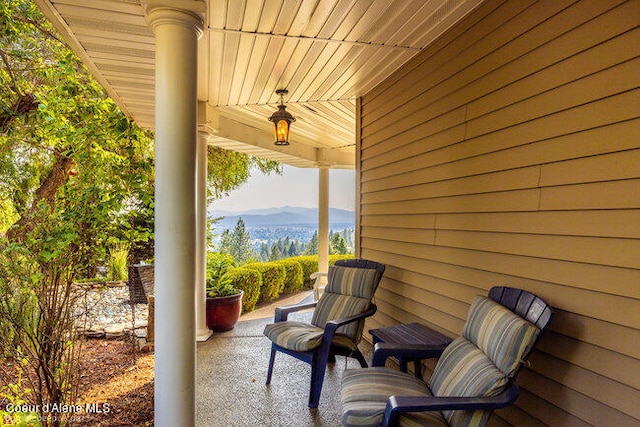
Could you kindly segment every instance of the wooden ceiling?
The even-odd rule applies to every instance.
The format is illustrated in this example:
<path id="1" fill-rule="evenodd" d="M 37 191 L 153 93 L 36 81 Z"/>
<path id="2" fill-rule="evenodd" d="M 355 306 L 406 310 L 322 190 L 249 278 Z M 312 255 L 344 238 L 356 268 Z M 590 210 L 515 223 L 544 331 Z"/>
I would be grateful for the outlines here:
<path id="1" fill-rule="evenodd" d="M 208 11 L 204 36 L 199 43 L 198 96 L 200 101 L 201 133 L 212 144 L 269 158 L 300 167 L 317 167 L 320 163 L 342 168 L 352 168 L 354 163 L 356 98 L 367 93 L 479 4 L 483 0 L 207 0 Z M 35 0 L 39 6 L 121 108 L 141 126 L 153 129 L 154 123 L 154 36 L 146 22 L 141 0 Z M 287 109 L 296 117 L 288 147 L 275 147 L 269 118 L 279 101 L 275 91 L 285 87 L 290 93 L 284 98 Z"/>

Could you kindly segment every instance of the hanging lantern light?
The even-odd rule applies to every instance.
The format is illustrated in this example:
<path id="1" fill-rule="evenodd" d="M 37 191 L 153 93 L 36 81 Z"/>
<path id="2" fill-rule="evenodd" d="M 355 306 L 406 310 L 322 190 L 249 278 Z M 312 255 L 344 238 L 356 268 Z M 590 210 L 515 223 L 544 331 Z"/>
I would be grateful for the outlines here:
<path id="1" fill-rule="evenodd" d="M 275 145 L 279 145 L 284 146 L 289 145 L 289 140 L 290 124 L 296 120 L 290 113 L 286 111 L 286 107 L 283 102 L 283 96 L 289 93 L 286 89 L 278 89 L 275 94 L 280 95 L 280 104 L 277 111 L 273 113 L 269 119 L 274 125 Z"/>

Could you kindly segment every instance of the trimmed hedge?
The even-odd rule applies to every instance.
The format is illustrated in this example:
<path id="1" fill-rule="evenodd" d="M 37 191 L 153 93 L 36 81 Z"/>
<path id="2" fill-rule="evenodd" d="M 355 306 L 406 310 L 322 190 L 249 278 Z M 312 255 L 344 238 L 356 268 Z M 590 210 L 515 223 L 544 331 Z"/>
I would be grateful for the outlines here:
<path id="1" fill-rule="evenodd" d="M 243 312 L 249 312 L 254 310 L 260 296 L 260 292 L 262 285 L 262 276 L 257 270 L 244 267 L 237 267 L 228 270 L 221 279 L 220 282 L 232 284 L 235 288 L 243 290 L 244 294 L 242 304 Z"/>
<path id="2" fill-rule="evenodd" d="M 230 268 L 226 258 L 216 256 L 208 261 L 208 275 L 210 274 L 209 270 L 220 271 L 229 268 L 219 281 L 221 283 L 228 283 L 238 289 L 242 289 L 245 293 L 243 300 L 243 312 L 253 311 L 258 301 L 271 301 L 277 299 L 282 293 L 294 293 L 306 289 L 312 289 L 315 282 L 310 279 L 310 275 L 318 270 L 318 255 L 293 257 L 269 262 L 253 262 L 240 267 Z M 355 256 L 347 254 L 348 255 L 329 255 L 329 265 L 333 265 L 338 259 L 349 259 Z"/>
<path id="3" fill-rule="evenodd" d="M 292 258 L 279 260 L 273 262 L 284 266 L 286 273 L 284 293 L 292 293 L 297 292 L 303 289 L 304 284 L 303 271 L 300 263 Z"/>
<path id="4" fill-rule="evenodd" d="M 312 289 L 314 282 L 310 277 L 311 274 L 318 271 L 318 255 L 309 255 L 307 256 L 300 256 L 288 258 L 288 259 L 297 261 L 301 265 L 303 273 L 303 289 Z"/>
<path id="5" fill-rule="evenodd" d="M 277 299 L 283 292 L 285 286 L 286 272 L 284 265 L 274 262 L 258 262 L 254 263 L 246 264 L 243 267 L 258 271 L 261 275 L 262 279 L 262 284 L 260 291 L 259 302 L 266 301 L 271 301 Z"/>
<path id="6" fill-rule="evenodd" d="M 315 280 L 310 279 L 311 274 L 319 270 L 318 263 L 318 255 L 308 255 L 306 256 L 300 256 L 288 258 L 286 259 L 297 261 L 301 265 L 303 272 L 303 289 L 313 289 Z M 337 254 L 333 255 L 329 255 L 329 266 L 334 265 L 337 260 L 348 259 L 354 258 L 354 254 Z"/>

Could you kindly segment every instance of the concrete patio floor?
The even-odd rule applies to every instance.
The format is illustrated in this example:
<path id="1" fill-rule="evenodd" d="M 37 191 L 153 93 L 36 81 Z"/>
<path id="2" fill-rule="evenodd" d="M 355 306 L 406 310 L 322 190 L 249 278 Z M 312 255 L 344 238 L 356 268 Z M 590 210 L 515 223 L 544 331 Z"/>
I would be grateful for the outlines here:
<path id="1" fill-rule="evenodd" d="M 345 368 L 359 368 L 359 363 L 354 359 L 338 357 L 335 365 L 328 365 L 318 409 L 309 409 L 307 405 L 311 370 L 309 365 L 282 353 L 277 354 L 271 385 L 265 384 L 270 351 L 270 342 L 263 334 L 264 325 L 273 321 L 274 307 L 297 303 L 312 296 L 310 292 L 305 292 L 242 316 L 234 329 L 228 332 L 216 333 L 205 342 L 197 343 L 196 401 L 196 426 L 341 426 L 341 420 L 339 396 L 340 392 L 340 381 Z M 359 345 L 366 359 L 370 361 L 371 345 L 364 340 Z M 310 313 L 297 313 L 290 316 L 291 320 L 310 319 Z"/>

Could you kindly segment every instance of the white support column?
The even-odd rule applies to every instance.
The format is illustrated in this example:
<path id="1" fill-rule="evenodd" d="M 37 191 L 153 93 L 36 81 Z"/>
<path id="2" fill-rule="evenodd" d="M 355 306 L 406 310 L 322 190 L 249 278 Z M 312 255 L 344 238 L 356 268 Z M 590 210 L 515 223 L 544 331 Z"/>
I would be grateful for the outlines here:
<path id="1" fill-rule="evenodd" d="M 206 261 L 207 245 L 206 241 L 207 225 L 207 142 L 205 137 L 201 136 L 197 140 L 196 169 L 196 258 L 195 281 L 196 341 L 205 341 L 213 334 L 208 328 L 206 322 Z"/>
<path id="2" fill-rule="evenodd" d="M 195 324 L 194 301 L 196 230 L 196 137 L 197 117 L 196 74 L 197 70 L 197 41 L 202 32 L 203 18 L 197 13 L 204 11 L 202 2 L 168 2 L 160 0 L 149 0 L 144 3 L 148 21 L 156 36 L 155 68 L 156 72 L 155 155 L 155 420 L 155 426 L 195 425 Z M 188 5 L 200 9 L 180 10 L 175 8 Z"/>
<path id="3" fill-rule="evenodd" d="M 320 272 L 328 272 L 329 238 L 329 176 L 330 168 L 326 166 L 319 166 L 319 190 L 318 223 L 318 266 Z"/>

